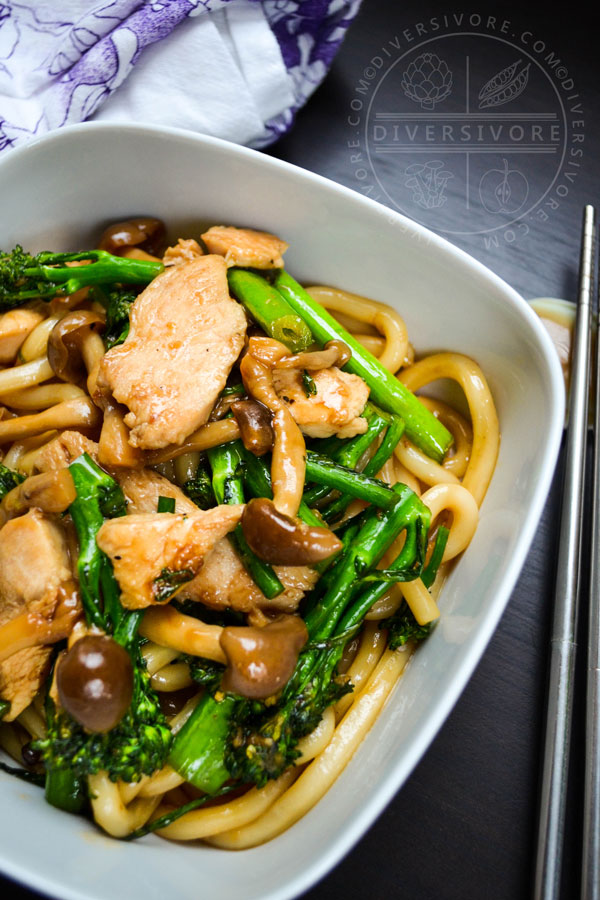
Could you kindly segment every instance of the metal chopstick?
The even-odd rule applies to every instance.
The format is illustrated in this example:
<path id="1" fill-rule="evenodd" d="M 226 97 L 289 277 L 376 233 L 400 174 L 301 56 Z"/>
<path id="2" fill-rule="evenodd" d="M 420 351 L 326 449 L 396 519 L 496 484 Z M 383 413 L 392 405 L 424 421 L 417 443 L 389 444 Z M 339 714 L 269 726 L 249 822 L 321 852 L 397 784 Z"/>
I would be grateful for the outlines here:
<path id="1" fill-rule="evenodd" d="M 588 617 L 588 641 L 586 711 L 585 774 L 584 785 L 583 846 L 582 869 L 582 900 L 600 900 L 600 344 L 597 324 L 596 330 L 595 379 L 595 402 L 593 418 L 594 436 L 592 502 L 591 555 Z M 600 295 L 596 295 L 600 307 Z"/>
<path id="2" fill-rule="evenodd" d="M 570 410 L 566 446 L 566 453 L 551 642 L 549 682 L 546 715 L 534 890 L 534 900 L 555 900 L 559 898 L 572 714 L 582 528 L 582 516 L 588 412 L 589 380 L 589 363 L 591 340 L 591 294 L 594 266 L 594 234 L 595 212 L 591 205 L 584 208 L 580 264 L 578 302 L 571 367 Z"/>

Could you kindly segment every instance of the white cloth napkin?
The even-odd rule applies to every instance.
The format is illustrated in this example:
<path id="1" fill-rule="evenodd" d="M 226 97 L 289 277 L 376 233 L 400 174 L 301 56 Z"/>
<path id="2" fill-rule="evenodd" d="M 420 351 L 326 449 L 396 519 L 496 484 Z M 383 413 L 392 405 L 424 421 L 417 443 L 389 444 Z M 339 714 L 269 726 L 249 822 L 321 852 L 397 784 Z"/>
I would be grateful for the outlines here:
<path id="1" fill-rule="evenodd" d="M 64 125 L 91 119 L 108 121 L 152 123 L 181 127 L 258 147 L 266 145 L 290 127 L 295 113 L 321 81 L 361 0 L 167 0 L 118 0 L 99 2 L 84 0 L 0 2 L 0 151 L 23 142 L 33 136 Z"/>

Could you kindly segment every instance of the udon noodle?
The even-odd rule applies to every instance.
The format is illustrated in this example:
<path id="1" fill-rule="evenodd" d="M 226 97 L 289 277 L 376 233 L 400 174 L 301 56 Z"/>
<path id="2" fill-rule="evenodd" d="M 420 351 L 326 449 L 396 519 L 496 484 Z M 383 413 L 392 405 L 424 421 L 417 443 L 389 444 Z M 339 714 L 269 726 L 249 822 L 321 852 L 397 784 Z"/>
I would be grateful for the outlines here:
<path id="1" fill-rule="evenodd" d="M 416 359 L 402 315 L 388 305 L 343 290 L 318 285 L 306 289 L 394 377 L 413 393 L 445 378 L 456 382 L 464 394 L 468 416 L 432 396 L 419 395 L 420 404 L 450 431 L 453 446 L 440 461 L 432 458 L 404 433 L 376 476 L 387 485 L 406 484 L 431 512 L 429 551 L 440 525 L 448 529 L 447 541 L 434 582 L 428 588 L 420 578 L 392 583 L 367 613 L 361 628 L 348 639 L 338 674 L 355 687 L 326 708 L 318 725 L 299 741 L 294 764 L 261 787 L 239 784 L 231 794 L 177 816 L 156 833 L 171 840 L 202 840 L 216 847 L 238 850 L 266 842 L 294 824 L 323 796 L 347 764 L 380 713 L 415 649 L 414 640 L 391 650 L 384 624 L 405 602 L 420 627 L 436 621 L 441 588 L 454 561 L 466 549 L 476 530 L 479 510 L 494 470 L 500 441 L 497 415 L 485 376 L 475 361 L 451 351 Z M 76 432 L 95 449 L 96 460 L 123 484 L 123 472 L 151 469 L 170 481 L 174 499 L 193 478 L 206 452 L 245 437 L 238 420 L 225 409 L 162 447 L 144 448 L 132 441 L 128 411 L 96 379 L 107 349 L 99 331 L 90 325 L 76 338 L 80 376 L 69 381 L 59 378 L 50 349 L 58 326 L 75 311 L 104 316 L 104 309 L 87 289 L 48 301 L 30 300 L 22 308 L 18 352 L 10 353 L 15 317 L 12 311 L 0 316 L 0 358 L 0 443 L 2 465 L 27 477 L 41 477 L 52 468 L 47 463 L 63 435 Z M 203 613 L 199 602 L 193 614 L 173 603 L 149 605 L 141 620 L 142 653 L 152 689 L 158 693 L 171 732 L 177 735 L 193 713 L 204 691 L 194 680 L 189 659 L 198 657 L 224 666 L 228 660 L 222 640 L 224 625 Z M 305 437 L 293 414 L 293 406 L 274 389 L 273 370 L 290 356 L 287 347 L 254 326 L 240 366 L 246 394 L 266 407 L 274 436 L 271 471 L 274 505 L 279 513 L 295 518 L 305 491 Z M 123 839 L 162 816 L 200 799 L 203 793 L 166 762 L 161 768 L 132 782 L 112 781 L 104 770 L 87 777 L 93 818 L 106 833 Z M 31 613 L 0 619 L 0 661 L 32 648 L 52 644 L 61 655 L 91 630 L 66 603 L 43 628 Z M 43 739 L 47 730 L 45 707 L 48 684 L 46 680 L 14 720 L 0 724 L 0 745 L 18 764 L 43 775 L 43 764 L 31 747 L 33 741 Z M 55 515 L 54 520 L 63 522 L 72 565 L 72 579 L 77 582 L 77 541 L 68 517 Z M 402 549 L 406 535 L 400 534 L 377 565 L 386 570 Z M 334 528 L 360 514 L 367 502 L 354 498 Z M 152 260 L 160 258 L 128 244 L 118 248 L 121 256 Z M 277 610 L 254 612 L 254 626 L 266 626 Z M 36 504 L 25 496 L 18 514 L 27 514 Z M 13 514 L 0 507 L 0 522 L 14 521 Z M 178 247 L 188 247 L 196 242 L 180 241 Z M 49 689 L 58 703 L 54 683 Z"/>

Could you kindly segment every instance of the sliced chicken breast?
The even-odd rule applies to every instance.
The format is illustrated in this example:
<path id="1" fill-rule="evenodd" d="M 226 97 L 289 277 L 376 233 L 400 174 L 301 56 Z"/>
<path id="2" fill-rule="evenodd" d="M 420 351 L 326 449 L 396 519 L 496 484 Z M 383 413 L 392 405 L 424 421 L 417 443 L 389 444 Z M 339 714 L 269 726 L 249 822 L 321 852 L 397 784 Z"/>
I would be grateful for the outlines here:
<path id="1" fill-rule="evenodd" d="M 224 257 L 228 266 L 244 266 L 262 269 L 273 268 L 282 268 L 284 264 L 282 255 L 287 249 L 289 245 L 272 234 L 250 229 L 243 229 L 230 226 L 214 226 L 201 236 L 211 254 L 218 254 Z"/>
<path id="2" fill-rule="evenodd" d="M 181 444 L 186 436 L 205 423 L 234 363 L 241 352 L 246 330 L 246 318 L 242 307 L 228 295 L 225 261 L 219 256 L 209 255 L 165 270 L 135 299 L 130 316 L 130 331 L 125 343 L 108 351 L 101 364 L 98 376 L 98 385 L 108 387 L 117 401 L 129 409 L 124 422 L 131 430 L 129 441 L 132 446 L 144 449 L 159 449 L 171 444 Z"/>
<path id="3" fill-rule="evenodd" d="M 205 557 L 218 541 L 235 528 L 241 517 L 243 505 L 222 506 L 189 514 L 136 514 L 110 520 L 104 523 L 97 535 L 97 545 L 110 557 L 121 592 L 121 602 L 126 608 L 137 609 L 168 601 L 188 582 L 192 580 L 199 570 Z"/>
<path id="4" fill-rule="evenodd" d="M 324 438 L 336 435 L 342 438 L 348 438 L 366 432 L 367 422 L 361 415 L 369 396 L 369 388 L 360 377 L 343 371 L 335 367 L 310 372 L 317 392 L 308 397 L 303 383 L 301 370 L 295 369 L 273 369 L 273 383 L 279 397 L 285 401 L 304 434 L 314 438 Z"/>
<path id="5" fill-rule="evenodd" d="M 24 613 L 51 620 L 59 600 L 62 587 L 72 587 L 72 575 L 65 537 L 59 525 L 47 518 L 38 510 L 32 510 L 25 515 L 8 521 L 0 531 L 0 627 Z M 50 647 L 35 646 L 19 650 L 0 663 L 0 698 L 8 700 L 11 706 L 5 720 L 12 721 L 28 706 L 43 683 L 52 651 Z"/>

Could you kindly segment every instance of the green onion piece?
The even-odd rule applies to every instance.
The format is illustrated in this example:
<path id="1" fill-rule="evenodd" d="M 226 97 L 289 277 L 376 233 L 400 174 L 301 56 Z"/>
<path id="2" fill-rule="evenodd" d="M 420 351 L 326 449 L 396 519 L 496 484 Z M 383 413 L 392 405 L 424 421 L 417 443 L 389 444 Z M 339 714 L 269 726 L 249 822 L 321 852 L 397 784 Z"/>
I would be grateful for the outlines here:
<path id="1" fill-rule="evenodd" d="M 187 813 L 203 806 L 210 800 L 226 795 L 239 788 L 239 784 L 235 784 L 225 786 L 213 794 L 208 794 L 190 801 L 188 803 L 181 806 L 152 820 L 145 825 L 125 836 L 124 840 L 128 841 L 138 839 L 155 831 L 166 827 Z"/>
<path id="2" fill-rule="evenodd" d="M 157 513 L 175 513 L 176 503 L 175 498 L 163 496 L 159 496 L 157 506 Z"/>
<path id="3" fill-rule="evenodd" d="M 434 546 L 429 562 L 421 574 L 421 579 L 426 588 L 430 588 L 434 581 L 441 563 L 446 546 L 449 534 L 449 529 L 444 526 L 439 526 Z"/>

